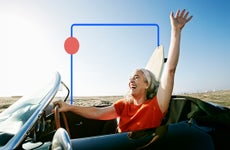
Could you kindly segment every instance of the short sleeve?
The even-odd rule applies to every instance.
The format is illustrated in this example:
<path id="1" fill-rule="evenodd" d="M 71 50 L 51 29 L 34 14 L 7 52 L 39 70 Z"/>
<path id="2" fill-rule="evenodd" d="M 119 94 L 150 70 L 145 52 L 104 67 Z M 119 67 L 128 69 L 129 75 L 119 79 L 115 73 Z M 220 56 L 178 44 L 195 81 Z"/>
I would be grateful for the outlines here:
<path id="1" fill-rule="evenodd" d="M 122 99 L 117 101 L 113 104 L 118 115 L 119 117 L 121 115 L 123 110 L 124 110 L 125 104 L 125 100 Z"/>

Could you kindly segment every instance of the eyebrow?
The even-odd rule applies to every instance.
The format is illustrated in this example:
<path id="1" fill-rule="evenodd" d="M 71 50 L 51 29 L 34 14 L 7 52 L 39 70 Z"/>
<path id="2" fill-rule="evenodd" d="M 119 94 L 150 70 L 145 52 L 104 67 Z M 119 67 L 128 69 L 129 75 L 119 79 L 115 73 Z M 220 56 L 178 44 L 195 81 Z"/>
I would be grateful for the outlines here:
<path id="1" fill-rule="evenodd" d="M 131 74 L 130 78 L 136 77 L 140 77 L 141 76 L 136 74 L 132 76 Z"/>

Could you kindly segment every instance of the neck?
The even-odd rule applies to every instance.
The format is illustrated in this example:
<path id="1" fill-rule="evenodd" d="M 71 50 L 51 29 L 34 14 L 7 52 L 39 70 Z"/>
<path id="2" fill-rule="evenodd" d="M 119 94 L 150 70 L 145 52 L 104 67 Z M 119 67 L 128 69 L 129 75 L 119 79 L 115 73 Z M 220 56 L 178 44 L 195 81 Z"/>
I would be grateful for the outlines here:
<path id="1" fill-rule="evenodd" d="M 135 105 L 139 105 L 143 104 L 146 100 L 146 97 L 144 96 L 139 96 L 141 97 L 135 96 L 133 96 L 133 101 Z"/>

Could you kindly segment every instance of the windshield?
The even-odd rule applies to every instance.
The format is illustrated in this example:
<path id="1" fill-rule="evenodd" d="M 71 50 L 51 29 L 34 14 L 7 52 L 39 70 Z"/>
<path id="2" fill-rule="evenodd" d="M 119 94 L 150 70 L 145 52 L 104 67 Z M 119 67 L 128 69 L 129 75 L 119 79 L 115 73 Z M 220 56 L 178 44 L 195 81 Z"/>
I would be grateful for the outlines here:
<path id="1" fill-rule="evenodd" d="M 37 109 L 43 105 L 45 105 L 44 101 L 51 100 L 54 95 L 57 91 L 57 90 L 58 89 L 53 87 L 59 86 L 60 82 L 61 81 L 57 80 L 57 75 L 51 79 L 46 83 L 42 85 L 44 86 L 40 86 L 40 89 L 27 96 L 25 96 L 18 100 L 4 111 L 0 114 L 0 139 L 2 140 L 1 136 L 10 135 L 7 137 L 12 137 L 18 133 L 23 127 L 26 122 L 27 122 Z M 60 78 L 59 75 L 58 73 L 58 77 Z M 4 143 L 0 142 L 2 143 L 0 146 Z"/>

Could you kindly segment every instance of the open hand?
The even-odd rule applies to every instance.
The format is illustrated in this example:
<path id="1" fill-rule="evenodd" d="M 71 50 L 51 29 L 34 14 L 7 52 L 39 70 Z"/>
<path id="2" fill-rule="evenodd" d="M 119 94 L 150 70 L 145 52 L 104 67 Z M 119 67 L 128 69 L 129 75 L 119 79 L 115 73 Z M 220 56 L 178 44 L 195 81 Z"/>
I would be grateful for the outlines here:
<path id="1" fill-rule="evenodd" d="M 186 11 L 184 8 L 181 13 L 180 10 L 177 11 L 175 16 L 174 17 L 174 12 L 171 12 L 170 17 L 171 24 L 172 28 L 177 29 L 183 30 L 182 29 L 186 23 L 190 21 L 191 20 L 193 16 L 189 16 L 189 12 L 186 12 Z"/>

